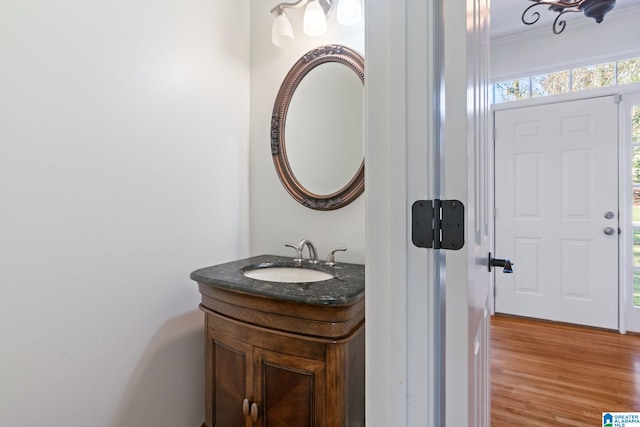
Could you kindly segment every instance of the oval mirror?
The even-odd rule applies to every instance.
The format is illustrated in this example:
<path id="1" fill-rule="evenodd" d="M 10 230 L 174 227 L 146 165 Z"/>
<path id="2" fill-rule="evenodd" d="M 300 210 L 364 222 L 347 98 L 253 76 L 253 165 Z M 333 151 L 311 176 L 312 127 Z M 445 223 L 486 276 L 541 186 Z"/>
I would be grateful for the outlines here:
<path id="1" fill-rule="evenodd" d="M 283 81 L 274 106 L 271 131 L 271 150 L 276 171 L 284 187 L 295 200 L 307 207 L 319 210 L 331 210 L 345 206 L 357 198 L 364 190 L 364 59 L 359 53 L 342 45 L 327 45 L 310 51 L 295 63 Z"/>

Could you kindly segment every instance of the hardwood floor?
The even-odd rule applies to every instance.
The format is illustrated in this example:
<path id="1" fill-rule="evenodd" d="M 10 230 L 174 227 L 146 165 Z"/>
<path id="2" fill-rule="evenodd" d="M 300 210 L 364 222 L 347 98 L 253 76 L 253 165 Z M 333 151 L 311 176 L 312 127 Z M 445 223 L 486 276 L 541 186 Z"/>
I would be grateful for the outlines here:
<path id="1" fill-rule="evenodd" d="M 491 427 L 514 426 L 602 426 L 602 412 L 640 412 L 640 336 L 556 323 L 496 315 L 492 317 L 491 342 L 492 408 Z"/>

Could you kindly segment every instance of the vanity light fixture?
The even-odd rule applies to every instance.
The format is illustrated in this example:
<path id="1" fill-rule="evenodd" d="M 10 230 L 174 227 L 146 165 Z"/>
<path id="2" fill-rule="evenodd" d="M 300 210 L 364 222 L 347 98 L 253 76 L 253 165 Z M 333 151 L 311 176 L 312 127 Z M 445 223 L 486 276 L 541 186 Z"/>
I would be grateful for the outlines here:
<path id="1" fill-rule="evenodd" d="M 529 14 L 532 8 L 541 5 L 547 5 L 549 10 L 559 14 L 555 19 L 553 25 L 553 33 L 560 34 L 566 26 L 566 21 L 560 19 L 565 13 L 572 12 L 583 12 L 585 16 L 592 18 L 598 23 L 602 22 L 605 15 L 614 8 L 616 0 L 529 0 L 535 3 L 524 10 L 522 17 L 522 22 L 527 25 L 535 24 L 540 18 L 540 13 L 536 11 Z"/>
<path id="2" fill-rule="evenodd" d="M 314 37 L 319 36 L 325 33 L 327 28 L 327 24 L 325 12 L 318 2 L 318 0 L 309 0 L 305 9 L 303 20 L 303 30 L 305 34 Z"/>
<path id="3" fill-rule="evenodd" d="M 272 42 L 275 46 L 280 47 L 285 46 L 292 42 L 294 37 L 293 29 L 291 24 L 288 18 L 285 13 L 284 8 L 278 6 L 276 13 L 277 13 L 272 26 Z"/>
<path id="4" fill-rule="evenodd" d="M 272 41 L 275 46 L 280 47 L 285 46 L 293 41 L 294 37 L 292 25 L 285 12 L 285 9 L 297 9 L 305 6 L 303 21 L 303 30 L 306 35 L 314 37 L 322 35 L 326 32 L 327 26 L 327 18 L 333 10 L 335 4 L 337 3 L 337 20 L 341 25 L 348 26 L 358 24 L 362 18 L 362 11 L 361 0 L 299 0 L 294 3 L 281 3 L 275 6 L 270 12 L 275 16 L 272 27 Z"/>

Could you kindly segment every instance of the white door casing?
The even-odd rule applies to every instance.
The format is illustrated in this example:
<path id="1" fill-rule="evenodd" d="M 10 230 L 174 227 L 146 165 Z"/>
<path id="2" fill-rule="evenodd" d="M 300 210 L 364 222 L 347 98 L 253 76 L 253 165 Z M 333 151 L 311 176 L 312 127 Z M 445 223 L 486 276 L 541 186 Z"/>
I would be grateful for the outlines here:
<path id="1" fill-rule="evenodd" d="M 489 274 L 486 268 L 487 256 L 486 219 L 487 203 L 477 200 L 477 179 L 485 190 L 480 198 L 487 197 L 486 157 L 489 21 L 488 3 L 484 0 L 447 3 L 443 10 L 443 0 L 378 0 L 366 4 L 366 154 L 367 213 L 366 300 L 366 414 L 368 427 L 409 426 L 489 426 L 489 334 L 487 309 Z M 463 250 L 447 253 L 414 247 L 410 238 L 410 205 L 417 199 L 454 198 L 471 204 L 466 216 L 466 245 Z M 440 95 L 442 55 L 446 55 L 446 128 L 443 154 L 438 148 L 442 140 Z M 446 259 L 446 349 L 441 340 L 444 319 L 440 317 L 444 276 L 439 275 Z M 446 358 L 446 392 L 441 388 L 442 370 L 440 365 Z M 441 176 L 446 174 L 446 194 L 440 195 Z"/>
<path id="2" fill-rule="evenodd" d="M 379 0 L 365 4 L 365 34 L 367 50 L 365 55 L 366 149 L 366 269 L 366 418 L 368 427 L 411 426 L 442 427 L 444 415 L 444 393 L 440 388 L 442 349 L 439 315 L 443 311 L 439 277 L 443 256 L 435 251 L 415 247 L 411 242 L 410 222 L 411 204 L 418 199 L 439 198 L 439 123 L 440 59 L 441 0 Z"/>
<path id="3" fill-rule="evenodd" d="M 618 105 L 614 96 L 580 100 L 495 111 L 495 221 L 496 255 L 513 259 L 515 275 L 495 273 L 495 312 L 615 329 L 618 327 Z"/>
<path id="4" fill-rule="evenodd" d="M 380 0 L 367 3 L 366 12 L 366 180 L 367 185 L 366 328 L 366 414 L 368 427 L 409 426 L 489 426 L 489 322 L 487 309 L 489 282 L 487 263 L 489 227 L 488 180 L 487 176 L 489 21 L 488 0 L 447 2 L 445 9 L 442 0 Z M 465 216 L 465 247 L 459 251 L 444 252 L 413 247 L 410 237 L 410 206 L 415 200 L 432 198 L 458 199 L 469 206 Z M 446 256 L 446 347 L 442 341 L 442 291 L 445 279 L 440 275 Z M 439 99 L 443 54 L 446 114 L 443 132 L 439 128 L 445 110 Z M 442 385 L 442 364 L 446 358 L 446 374 Z M 446 194 L 439 195 L 443 177 Z"/>

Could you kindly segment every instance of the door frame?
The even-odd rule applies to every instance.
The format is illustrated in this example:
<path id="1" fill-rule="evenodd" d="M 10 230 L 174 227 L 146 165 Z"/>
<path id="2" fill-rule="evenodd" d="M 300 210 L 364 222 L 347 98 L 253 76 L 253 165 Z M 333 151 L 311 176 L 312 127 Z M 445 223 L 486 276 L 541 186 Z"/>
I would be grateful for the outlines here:
<path id="1" fill-rule="evenodd" d="M 495 130 L 495 112 L 504 110 L 549 104 L 550 103 L 567 102 L 605 96 L 620 96 L 621 98 L 618 104 L 618 121 L 619 125 L 618 140 L 618 157 L 619 161 L 618 170 L 618 203 L 619 223 L 622 232 L 619 237 L 618 284 L 619 301 L 618 306 L 618 331 L 624 335 L 628 329 L 630 312 L 632 308 L 628 300 L 633 291 L 633 278 L 629 272 L 633 268 L 632 251 L 632 230 L 631 217 L 629 213 L 631 187 L 630 182 L 631 166 L 630 168 L 631 151 L 625 139 L 626 132 L 630 132 L 625 113 L 631 100 L 640 100 L 640 84 L 622 85 L 584 91 L 518 101 L 506 102 L 492 105 L 493 125 Z M 495 273 L 493 273 L 491 284 L 494 297 L 491 301 L 491 313 L 495 315 Z M 492 156 L 495 164 L 495 131 L 492 147 Z M 495 166 L 490 174 L 494 183 L 494 194 L 495 192 Z M 495 215 L 492 227 L 495 231 Z M 492 202 L 495 209 L 495 195 Z M 494 246 L 491 252 L 495 252 Z"/>
<path id="2" fill-rule="evenodd" d="M 436 251 L 417 248 L 410 243 L 411 205 L 414 200 L 439 198 L 441 185 L 439 177 L 441 133 L 440 86 L 442 67 L 442 0 L 381 0 L 367 3 L 365 9 L 366 78 L 365 82 L 366 116 L 365 122 L 366 244 L 365 262 L 366 292 L 366 418 L 368 427 L 413 426 L 444 427 L 444 303 L 441 272 L 444 255 Z"/>
<path id="3" fill-rule="evenodd" d="M 366 416 L 368 427 L 407 426 L 442 427 L 446 425 L 468 425 L 471 387 L 469 353 L 474 354 L 473 337 L 469 337 L 469 294 L 475 291 L 468 286 L 471 267 L 481 265 L 471 256 L 475 239 L 467 234 L 465 248 L 456 254 L 418 248 L 410 242 L 411 204 L 416 200 L 441 198 L 444 124 L 444 30 L 446 21 L 449 70 L 447 93 L 447 129 L 457 129 L 445 145 L 465 154 L 480 120 L 469 116 L 467 90 L 468 74 L 477 71 L 473 62 L 466 56 L 471 48 L 469 42 L 478 40 L 476 33 L 468 32 L 469 20 L 480 17 L 466 13 L 474 8 L 473 1 L 449 2 L 444 9 L 444 0 L 379 0 L 367 4 L 365 10 L 366 80 L 365 87 L 366 109 L 366 258 Z M 472 180 L 457 178 L 445 196 L 465 201 L 475 190 Z M 483 425 L 487 425 L 489 398 L 479 403 Z M 445 258 L 450 267 L 449 276 L 456 276 L 448 290 L 445 286 Z M 449 173 L 460 170 L 460 162 L 455 163 L 452 158 L 447 167 Z M 488 352 L 483 360 L 484 378 L 488 380 Z M 445 319 L 454 317 L 461 314 L 455 325 L 447 325 Z M 457 67 L 456 62 L 462 49 L 464 66 Z M 455 349 L 449 346 L 448 337 L 455 337 Z M 481 42 L 488 48 L 488 31 Z M 449 289 L 455 289 L 455 298 L 450 298 Z M 488 8 L 482 18 L 488 24 Z M 483 255 L 482 267 L 488 261 Z M 452 392 L 453 398 L 445 399 Z"/>

